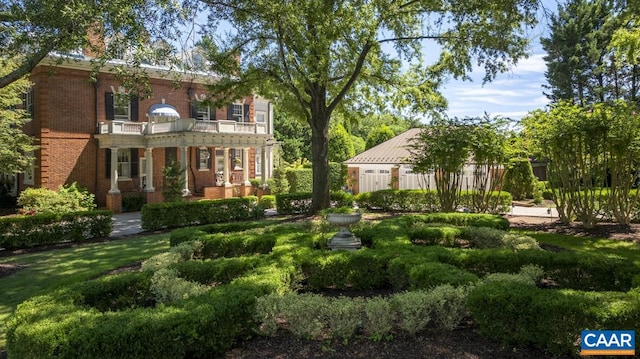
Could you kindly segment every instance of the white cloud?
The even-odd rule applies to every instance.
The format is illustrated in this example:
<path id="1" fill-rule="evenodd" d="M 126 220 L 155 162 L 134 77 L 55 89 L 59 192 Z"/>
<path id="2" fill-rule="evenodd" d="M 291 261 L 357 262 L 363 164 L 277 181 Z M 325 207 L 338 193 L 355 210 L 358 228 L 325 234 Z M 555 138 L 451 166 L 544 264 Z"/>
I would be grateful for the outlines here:
<path id="1" fill-rule="evenodd" d="M 527 58 L 519 61 L 518 63 L 512 70 L 513 74 L 534 73 L 543 74 L 546 70 L 546 64 L 543 58 L 546 54 L 535 54 Z"/>

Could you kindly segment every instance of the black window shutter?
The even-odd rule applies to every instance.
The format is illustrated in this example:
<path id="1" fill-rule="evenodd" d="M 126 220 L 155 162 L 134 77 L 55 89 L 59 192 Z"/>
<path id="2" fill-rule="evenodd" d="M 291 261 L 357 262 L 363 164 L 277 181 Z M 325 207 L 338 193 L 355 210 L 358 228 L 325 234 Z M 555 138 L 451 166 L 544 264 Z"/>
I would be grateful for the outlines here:
<path id="1" fill-rule="evenodd" d="M 197 105 L 195 101 L 191 101 L 190 106 L 190 118 L 197 118 Z"/>
<path id="2" fill-rule="evenodd" d="M 129 150 L 131 151 L 130 155 L 130 166 L 131 164 L 130 173 L 132 178 L 134 177 L 138 177 L 139 173 L 139 152 L 137 148 L 133 148 Z"/>
<path id="3" fill-rule="evenodd" d="M 233 115 L 234 113 L 234 106 L 235 105 L 231 104 L 227 107 L 227 119 L 232 120 L 236 120 Z"/>
<path id="4" fill-rule="evenodd" d="M 249 122 L 249 114 L 250 108 L 249 104 L 244 104 L 243 106 L 244 112 L 243 110 L 244 116 L 244 122 Z"/>
<path id="5" fill-rule="evenodd" d="M 110 179 L 111 177 L 111 149 L 105 149 L 105 168 L 106 178 Z"/>
<path id="6" fill-rule="evenodd" d="M 210 106 L 209 109 L 209 114 L 210 120 L 216 120 L 216 108 Z"/>
<path id="7" fill-rule="evenodd" d="M 131 122 L 132 121 L 138 121 L 138 96 L 135 95 L 131 95 L 130 100 Z"/>
<path id="8" fill-rule="evenodd" d="M 196 160 L 197 168 L 200 169 L 200 156 L 201 158 L 200 153 L 201 151 L 198 147 L 195 152 L 196 152 Z"/>
<path id="9" fill-rule="evenodd" d="M 105 92 L 105 114 L 106 120 L 114 120 L 114 94 L 110 92 Z"/>

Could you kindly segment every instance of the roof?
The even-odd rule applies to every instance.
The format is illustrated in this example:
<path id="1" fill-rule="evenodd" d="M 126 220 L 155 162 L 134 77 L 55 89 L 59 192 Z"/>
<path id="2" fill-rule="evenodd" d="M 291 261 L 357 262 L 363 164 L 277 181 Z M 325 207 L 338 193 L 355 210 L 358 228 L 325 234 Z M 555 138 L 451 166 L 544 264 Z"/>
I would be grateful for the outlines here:
<path id="1" fill-rule="evenodd" d="M 399 164 L 404 162 L 411 155 L 407 147 L 413 138 L 416 138 L 423 129 L 419 128 L 413 128 L 361 153 L 350 159 L 343 162 L 348 165 L 359 164 Z"/>

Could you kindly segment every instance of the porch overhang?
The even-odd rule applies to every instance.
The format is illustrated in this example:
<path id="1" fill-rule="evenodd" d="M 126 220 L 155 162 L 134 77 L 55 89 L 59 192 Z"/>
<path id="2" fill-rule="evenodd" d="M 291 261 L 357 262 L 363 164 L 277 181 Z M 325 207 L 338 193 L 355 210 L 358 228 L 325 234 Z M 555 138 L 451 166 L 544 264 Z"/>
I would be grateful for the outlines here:
<path id="1" fill-rule="evenodd" d="M 182 133 L 167 133 L 147 135 L 115 134 L 96 134 L 95 136 L 98 140 L 99 148 L 154 148 L 177 147 L 227 147 L 231 148 L 236 147 L 260 147 L 268 145 L 268 139 L 272 138 L 272 135 L 264 134 L 211 133 L 193 132 L 184 132 Z"/>

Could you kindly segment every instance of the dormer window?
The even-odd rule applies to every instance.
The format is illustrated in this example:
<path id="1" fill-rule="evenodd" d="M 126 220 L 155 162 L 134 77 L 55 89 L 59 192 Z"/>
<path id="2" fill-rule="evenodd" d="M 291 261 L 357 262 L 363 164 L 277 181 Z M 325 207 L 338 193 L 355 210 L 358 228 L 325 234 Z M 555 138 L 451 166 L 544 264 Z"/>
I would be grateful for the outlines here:
<path id="1" fill-rule="evenodd" d="M 122 36 L 116 35 L 107 40 L 107 52 L 108 56 L 115 60 L 125 60 L 127 55 L 127 50 L 126 43 Z"/>
<path id="2" fill-rule="evenodd" d="M 153 43 L 153 54 L 154 58 L 153 60 L 153 64 L 161 66 L 166 66 L 170 65 L 170 59 L 172 52 L 172 48 L 166 41 L 160 40 Z"/>

